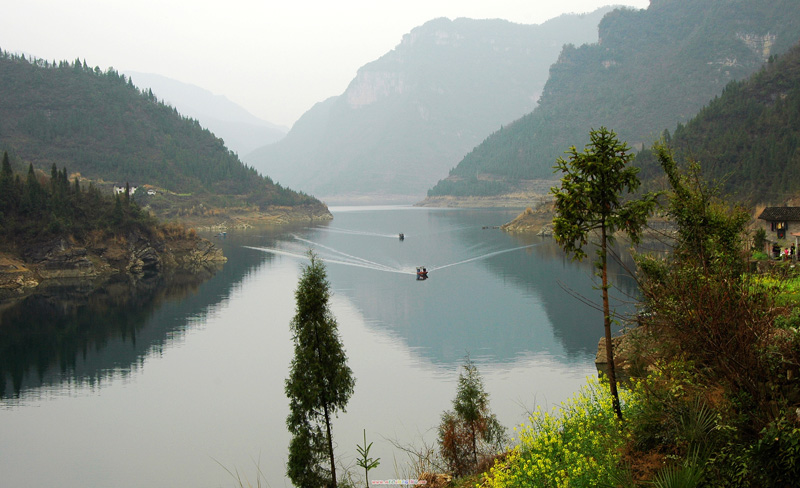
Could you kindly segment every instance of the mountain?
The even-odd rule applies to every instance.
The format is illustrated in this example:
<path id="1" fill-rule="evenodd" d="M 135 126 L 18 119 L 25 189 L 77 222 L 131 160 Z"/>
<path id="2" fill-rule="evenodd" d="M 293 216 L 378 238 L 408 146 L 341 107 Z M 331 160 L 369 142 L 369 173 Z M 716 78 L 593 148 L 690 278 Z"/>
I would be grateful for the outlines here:
<path id="1" fill-rule="evenodd" d="M 312 197 L 289 190 L 260 175 L 252 168 L 246 166 L 216 137 L 195 120 L 180 115 L 177 110 L 158 101 L 151 91 L 140 91 L 124 76 L 112 69 L 103 72 L 98 68 L 91 69 L 84 61 L 52 63 L 4 53 L 0 54 L 0 149 L 8 152 L 17 171 L 25 171 L 28 163 L 47 172 L 52 165 L 68 168 L 72 175 L 102 183 L 126 183 L 136 186 L 148 185 L 159 189 L 159 194 L 170 194 L 179 200 L 169 202 L 171 210 L 182 215 L 210 207 L 247 208 L 262 212 L 277 206 L 307 206 L 314 209 L 312 213 L 329 215 L 326 208 Z"/>
<path id="2" fill-rule="evenodd" d="M 686 124 L 680 124 L 668 140 L 678 161 L 694 160 L 699 162 L 706 178 L 719 181 L 723 190 L 737 201 L 753 204 L 760 202 L 782 204 L 791 198 L 800 195 L 800 88 L 800 45 L 795 45 L 790 51 L 778 57 L 771 57 L 765 67 L 745 81 L 731 82 L 719 97 L 714 99 Z M 643 168 L 642 175 L 645 179 L 660 175 L 659 167 L 651 151 L 645 149 L 636 157 L 637 164 Z"/>
<path id="3" fill-rule="evenodd" d="M 282 139 L 288 133 L 288 128 L 269 123 L 255 116 L 223 96 L 214 94 L 198 86 L 178 81 L 156 74 L 126 71 L 126 75 L 133 80 L 133 84 L 143 91 L 152 90 L 156 97 L 175 108 L 183 115 L 198 120 L 202 126 L 224 140 L 227 147 L 240 155 L 247 154 L 258 148 Z"/>
<path id="4" fill-rule="evenodd" d="M 533 112 L 495 132 L 463 159 L 448 177 L 429 191 L 429 196 L 495 194 L 515 191 L 523 180 L 552 179 L 554 162 L 572 145 L 581 148 L 587 143 L 590 129 L 606 126 L 634 147 L 648 147 L 667 128 L 686 122 L 731 81 L 745 78 L 760 68 L 770 55 L 784 52 L 800 38 L 800 3 L 794 0 L 652 0 L 648 10 L 618 9 L 606 15 L 600 23 L 598 43 L 578 47 L 566 46 L 553 66 L 539 104 Z"/>
<path id="5" fill-rule="evenodd" d="M 331 199 L 411 200 L 422 195 L 432 182 L 440 178 L 491 131 L 533 110 L 546 80 L 548 66 L 555 61 L 563 43 L 584 43 L 596 40 L 597 25 L 603 15 L 610 11 L 610 7 L 586 15 L 565 15 L 539 25 L 520 25 L 501 20 L 436 19 L 412 30 L 395 49 L 361 68 L 343 94 L 319 103 L 302 116 L 284 139 L 245 156 L 244 160 L 283 183 Z"/>

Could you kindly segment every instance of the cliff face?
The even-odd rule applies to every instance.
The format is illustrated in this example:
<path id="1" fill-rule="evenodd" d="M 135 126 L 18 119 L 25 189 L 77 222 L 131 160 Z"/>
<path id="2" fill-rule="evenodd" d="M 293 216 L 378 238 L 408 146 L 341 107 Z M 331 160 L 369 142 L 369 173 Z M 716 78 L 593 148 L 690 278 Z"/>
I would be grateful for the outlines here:
<path id="1" fill-rule="evenodd" d="M 599 23 L 599 42 L 580 46 L 565 46 L 556 63 L 552 65 L 538 105 L 531 113 L 493 133 L 471 151 L 428 195 L 476 196 L 499 195 L 517 190 L 520 180 L 553 180 L 553 162 L 571 146 L 582 148 L 589 140 L 589 131 L 604 126 L 615 131 L 620 139 L 637 149 L 650 147 L 667 128 L 672 133 L 679 124 L 686 124 L 710 101 L 721 95 L 730 82 L 750 77 L 773 55 L 782 55 L 800 39 L 800 12 L 797 1 L 781 0 L 661 0 L 652 2 L 647 10 L 619 9 L 609 13 Z M 760 179 L 765 172 L 760 170 L 753 178 Z M 736 143 L 745 137 L 736 133 Z M 736 171 L 735 164 L 725 172 Z"/>
<path id="2" fill-rule="evenodd" d="M 606 8 L 584 16 L 568 15 L 537 25 L 521 25 L 500 20 L 434 19 L 406 34 L 394 49 L 360 68 L 356 76 L 341 95 L 316 105 L 299 120 L 283 140 L 259 149 L 246 156 L 247 163 L 284 185 L 313 194 L 328 202 L 347 203 L 408 203 L 419 200 L 432 183 L 443 177 L 465 154 L 491 132 L 531 111 L 535 106 L 547 78 L 549 66 L 556 60 L 562 44 L 594 42 L 597 38 L 597 26 Z"/>
<path id="3" fill-rule="evenodd" d="M 150 236 L 138 231 L 134 231 L 125 236 L 79 242 L 63 237 L 27 245 L 16 255 L 0 253 L 0 299 L 23 295 L 32 291 L 42 283 L 49 280 L 70 279 L 99 279 L 121 273 L 140 275 L 156 273 L 173 268 L 197 270 L 226 261 L 221 250 L 208 240 L 193 236 Z"/>

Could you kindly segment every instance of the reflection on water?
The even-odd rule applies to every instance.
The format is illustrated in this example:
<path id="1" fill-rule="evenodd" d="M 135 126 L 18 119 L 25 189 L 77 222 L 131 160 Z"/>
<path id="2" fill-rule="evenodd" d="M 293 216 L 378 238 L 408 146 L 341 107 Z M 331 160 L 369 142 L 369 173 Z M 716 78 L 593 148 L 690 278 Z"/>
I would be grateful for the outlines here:
<path id="1" fill-rule="evenodd" d="M 97 289 L 86 283 L 49 287 L 41 293 L 3 307 L 0 317 L 0 398 L 14 397 L 43 385 L 94 385 L 111 376 L 129 375 L 147 354 L 159 352 L 228 295 L 256 268 L 282 254 L 303 261 L 307 250 L 314 249 L 328 264 L 329 277 L 335 292 L 350 298 L 370 326 L 403 341 L 408 348 L 434 364 L 449 366 L 460 364 L 466 352 L 486 363 L 507 364 L 540 352 L 567 365 L 593 357 L 602 331 L 602 312 L 580 301 L 600 302 L 591 260 L 581 263 L 571 262 L 551 239 L 534 236 L 510 236 L 493 227 L 511 219 L 513 212 L 474 210 L 438 211 L 407 209 L 338 212 L 336 222 L 271 231 L 232 233 L 230 239 L 219 241 L 230 261 L 222 268 L 198 274 L 176 273 L 134 280 L 123 276 Z M 633 280 L 613 264 L 611 274 L 616 286 L 616 310 L 621 316 L 633 310 L 630 297 L 635 291 Z M 428 265 L 432 277 L 423 283 L 413 279 L 415 266 Z M 401 230 L 407 238 L 397 239 Z"/>
<path id="2" fill-rule="evenodd" d="M 355 392 L 345 412 L 334 422 L 337 455 L 346 462 L 354 457 L 363 429 L 375 440 L 375 456 L 395 460 L 404 470 L 405 454 L 395 450 L 386 439 L 395 439 L 404 445 L 426 435 L 430 444 L 442 411 L 451 408 L 460 365 L 468 351 L 478 365 L 499 420 L 509 427 L 523 420 L 535 404 L 553 405 L 578 389 L 587 375 L 595 374 L 593 359 L 602 328 L 601 314 L 564 291 L 565 288 L 599 302 L 599 291 L 593 288 L 591 262 L 571 263 L 550 239 L 513 237 L 493 228 L 516 217 L 516 211 L 487 210 L 355 209 L 334 212 L 335 221 L 311 226 L 229 233 L 227 239 L 216 239 L 229 260 L 210 277 L 194 280 L 185 276 L 155 277 L 133 283 L 123 280 L 98 289 L 51 288 L 40 295 L 0 308 L 0 471 L 9 486 L 235 486 L 228 475 L 214 460 L 229 468 L 251 473 L 250 467 L 258 460 L 270 486 L 285 486 L 288 402 L 283 389 L 292 356 L 290 324 L 296 300 L 293 298 L 305 254 L 310 247 L 326 260 L 333 295 L 332 308 L 355 376 Z M 374 472 L 375 479 L 398 478 L 391 460 Z M 428 280 L 416 281 L 414 268 L 425 264 L 432 271 Z M 631 282 L 616 278 L 623 293 L 633 291 Z"/>
<path id="3" fill-rule="evenodd" d="M 41 292 L 6 306 L 0 321 L 0 397 L 18 397 L 22 391 L 64 381 L 85 385 L 92 385 L 102 381 L 111 374 L 126 376 L 144 355 L 153 348 L 159 348 L 183 325 L 176 321 L 153 324 L 147 320 L 166 302 L 179 302 L 197 291 L 198 286 L 213 275 L 219 268 L 209 268 L 200 273 L 176 273 L 148 276 L 138 279 L 123 274 L 98 289 L 79 282 L 49 286 Z"/>
<path id="4" fill-rule="evenodd" d="M 600 302 L 591 258 L 581 263 L 570 261 L 550 238 L 509 236 L 493 227 L 512 219 L 515 212 L 476 210 L 439 210 L 420 212 L 404 209 L 395 211 L 387 210 L 368 215 L 348 212 L 336 215 L 335 226 L 309 229 L 278 242 L 281 252 L 300 256 L 305 248 L 314 248 L 329 264 L 329 274 L 335 291 L 351 298 L 372 325 L 402 338 L 407 345 L 433 363 L 447 365 L 458 364 L 467 352 L 489 363 L 511 363 L 532 353 L 544 353 L 566 364 L 593 358 L 602 332 L 602 312 L 583 302 Z M 611 276 L 617 288 L 611 293 L 620 299 L 613 304 L 617 314 L 625 315 L 633 309 L 631 295 L 636 293 L 633 280 L 612 263 Z M 409 279 L 417 265 L 426 265 L 431 270 L 430 278 L 424 282 Z M 392 229 L 404 230 L 405 239 L 400 241 Z"/>
<path id="5" fill-rule="evenodd" d="M 241 248 L 233 247 L 225 251 L 230 263 L 212 265 L 190 272 L 181 270 L 136 278 L 120 274 L 97 288 L 90 282 L 77 280 L 65 283 L 50 284 L 35 294 L 14 302 L 5 303 L 0 310 L 0 400 L 18 397 L 25 392 L 32 393 L 40 387 L 63 384 L 92 387 L 114 377 L 125 377 L 135 370 L 147 354 L 160 354 L 166 345 L 178 339 L 187 328 L 199 322 L 220 301 L 226 299 L 234 286 L 270 257 Z"/>

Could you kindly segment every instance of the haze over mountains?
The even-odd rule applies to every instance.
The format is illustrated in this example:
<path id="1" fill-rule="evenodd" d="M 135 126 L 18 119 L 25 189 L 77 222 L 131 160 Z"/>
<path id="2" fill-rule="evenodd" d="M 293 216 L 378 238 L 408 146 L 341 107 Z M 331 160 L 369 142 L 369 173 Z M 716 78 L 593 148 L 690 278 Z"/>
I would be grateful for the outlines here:
<path id="1" fill-rule="evenodd" d="M 280 206 L 308 206 L 325 214 L 328 210 L 313 198 L 285 188 L 247 166 L 217 137 L 193 119 L 183 116 L 174 108 L 162 104 L 150 90 L 138 90 L 129 79 L 110 68 L 105 73 L 78 59 L 56 63 L 2 52 L 0 56 L 0 151 L 8 151 L 16 171 L 25 171 L 29 163 L 47 173 L 54 164 L 95 182 L 108 185 L 129 183 L 133 186 L 151 185 L 160 195 L 170 193 L 182 202 L 175 203 L 179 211 L 189 211 L 185 207 L 267 209 Z"/>
<path id="2" fill-rule="evenodd" d="M 151 89 L 157 98 L 176 108 L 181 114 L 199 121 L 203 126 L 225 141 L 226 147 L 240 155 L 247 154 L 257 148 L 277 141 L 284 137 L 289 129 L 263 120 L 253 115 L 244 108 L 223 96 L 215 94 L 198 86 L 171 79 L 157 74 L 126 71 L 125 74 L 132 78 L 134 85 L 143 90 Z"/>
<path id="3" fill-rule="evenodd" d="M 597 24 L 610 7 L 589 14 L 562 16 L 539 25 L 520 25 L 501 20 L 436 19 L 412 30 L 393 51 L 362 67 L 343 94 L 318 103 L 298 120 L 286 138 L 244 156 L 244 160 L 281 183 L 321 197 L 327 201 L 417 201 L 434 182 L 443 177 L 465 154 L 495 129 L 533 110 L 547 79 L 548 70 L 565 43 L 581 44 L 597 40 Z"/>
<path id="4" fill-rule="evenodd" d="M 231 186 L 229 177 L 250 182 L 240 187 L 249 199 L 262 205 L 274 197 L 252 199 L 248 193 L 273 180 L 334 203 L 416 202 L 428 191 L 432 196 L 508 195 L 538 182 L 545 190 L 553 177 L 552 162 L 573 144 L 579 148 L 588 140 L 589 130 L 604 125 L 635 147 L 648 147 L 665 130 L 688 121 L 733 80 L 746 79 L 772 56 L 785 52 L 800 39 L 800 4 L 795 0 L 653 0 L 648 10 L 612 9 L 611 6 L 586 15 L 565 15 L 539 25 L 520 25 L 501 20 L 434 19 L 404 35 L 401 43 L 386 55 L 362 67 L 343 94 L 315 104 L 281 140 L 281 128 L 256 118 L 227 99 L 194 86 L 155 75 L 132 73 L 133 83 L 142 87 L 141 93 L 123 92 L 135 87 L 113 70 L 103 73 L 82 63 L 31 63 L 7 54 L 0 144 L 48 168 L 52 161 L 95 177 L 123 181 L 130 178 L 162 185 L 175 191 L 215 191 L 234 195 L 240 183 Z M 747 182 L 755 173 L 771 171 L 769 162 L 747 163 L 747 177 L 736 177 L 750 196 L 769 194 L 769 189 Z M 723 175 L 726 168 L 739 163 L 728 147 L 714 170 Z M 253 169 L 243 167 L 231 150 L 268 178 L 257 183 Z M 794 139 L 779 140 L 786 161 Z M 293 194 L 278 184 L 279 200 Z M 152 117 L 166 124 L 154 132 Z M 172 106 L 152 108 L 164 99 Z M 175 133 L 192 135 L 179 141 Z"/>
<path id="5" fill-rule="evenodd" d="M 690 119 L 731 81 L 745 78 L 760 68 L 770 55 L 783 53 L 800 39 L 800 3 L 795 0 L 653 0 L 647 10 L 617 10 L 607 15 L 599 25 L 599 42 L 577 48 L 567 45 L 553 66 L 538 107 L 531 113 L 494 133 L 462 160 L 449 176 L 432 189 L 429 195 L 494 195 L 518 191 L 520 181 L 540 178 L 553 179 L 553 163 L 570 146 L 583 147 L 592 128 L 608 127 L 631 145 L 648 147 L 662 132 Z"/>

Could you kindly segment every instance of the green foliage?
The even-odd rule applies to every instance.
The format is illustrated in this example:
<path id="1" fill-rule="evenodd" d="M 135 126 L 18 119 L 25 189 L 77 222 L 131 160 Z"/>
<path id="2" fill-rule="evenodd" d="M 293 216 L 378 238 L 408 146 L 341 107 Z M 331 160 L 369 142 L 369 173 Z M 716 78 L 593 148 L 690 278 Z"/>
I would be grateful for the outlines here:
<path id="1" fill-rule="evenodd" d="M 640 280 L 646 313 L 641 320 L 653 338 L 659 356 L 667 363 L 663 381 L 648 388 L 649 409 L 631 414 L 640 449 L 674 449 L 686 458 L 683 463 L 659 475 L 660 482 L 687 480 L 695 482 L 702 471 L 707 486 L 787 486 L 799 475 L 796 460 L 797 380 L 792 372 L 800 362 L 800 341 L 794 328 L 797 312 L 786 310 L 782 297 L 793 285 L 771 276 L 753 276 L 747 272 L 744 245 L 748 215 L 716 197 L 716 186 L 703 182 L 698 164 L 691 164 L 686 172 L 679 171 L 668 149 L 661 145 L 654 147 L 671 185 L 668 214 L 679 225 L 675 249 L 668 257 L 640 256 Z M 692 459 L 694 447 L 699 449 L 698 459 Z M 698 395 L 705 395 L 705 403 L 698 401 Z"/>
<path id="2" fill-rule="evenodd" d="M 57 66 L 48 62 L 0 53 L 0 139 L 5 147 L 13 148 L 18 157 L 38 161 L 45 165 L 65 163 L 85 178 L 153 185 L 179 193 L 235 196 L 255 206 L 319 204 L 315 199 L 286 189 L 246 166 L 213 134 L 200 126 L 198 121 L 181 116 L 175 109 L 157 100 L 150 91 L 141 92 L 113 68 L 102 74 L 101 70 L 63 62 Z"/>
<path id="3" fill-rule="evenodd" d="M 758 228 L 755 232 L 753 238 L 753 250 L 757 252 L 763 252 L 767 241 L 766 238 L 766 232 L 764 228 Z"/>
<path id="4" fill-rule="evenodd" d="M 487 475 L 485 486 L 492 488 L 559 487 L 592 488 L 599 486 L 617 486 L 613 483 L 620 475 L 617 467 L 621 460 L 621 450 L 630 435 L 615 414 L 612 397 L 607 382 L 590 379 L 587 386 L 552 413 L 538 410 L 529 418 L 530 424 L 514 429 L 518 436 L 518 444 L 504 460 L 499 460 Z M 623 391 L 623 405 L 627 410 L 636 404 L 638 398 L 629 391 Z"/>
<path id="5" fill-rule="evenodd" d="M 296 300 L 296 313 L 291 323 L 294 346 L 294 355 L 285 388 L 286 394 L 290 401 L 290 413 L 287 419 L 287 427 L 292 435 L 287 466 L 287 474 L 294 484 L 299 487 L 336 486 L 335 464 L 331 431 L 331 417 L 339 410 L 345 411 L 346 404 L 353 392 L 355 382 L 339 337 L 337 323 L 329 308 L 330 288 L 324 265 L 313 252 L 309 251 L 310 264 L 304 268 L 295 296 Z M 326 458 L 330 463 L 330 471 L 321 465 Z"/>
<path id="6" fill-rule="evenodd" d="M 689 263 L 695 263 L 699 269 L 714 268 L 715 272 L 728 272 L 738 276 L 744 271 L 742 255 L 743 241 L 745 234 L 745 227 L 749 220 L 749 216 L 743 208 L 731 208 L 718 197 L 719 187 L 708 183 L 704 180 L 698 163 L 691 162 L 686 172 L 680 172 L 670 150 L 663 143 L 657 143 L 653 148 L 666 175 L 672 192 L 669 202 L 668 215 L 676 223 L 678 230 L 678 241 L 675 249 L 676 257 Z"/>
<path id="7" fill-rule="evenodd" d="M 590 132 L 590 142 L 581 154 L 573 145 L 568 151 L 569 160 L 559 158 L 556 162 L 556 169 L 562 173 L 561 187 L 552 189 L 555 199 L 555 213 L 553 235 L 559 245 L 576 259 L 581 259 L 587 255 L 583 248 L 591 240 L 597 247 L 597 266 L 601 274 L 605 334 L 611 390 L 617 415 L 621 418 L 621 411 L 618 398 L 613 353 L 611 346 L 611 318 L 608 293 L 609 285 L 607 277 L 607 246 L 614 241 L 615 231 L 625 231 L 633 243 L 639 242 L 640 232 L 655 204 L 655 195 L 647 194 L 638 199 L 623 201 L 622 196 L 636 191 L 640 184 L 637 174 L 639 169 L 628 165 L 633 157 L 627 144 L 619 142 L 614 132 L 602 127 Z"/>
<path id="8" fill-rule="evenodd" d="M 648 144 L 666 129 L 686 122 L 733 80 L 742 80 L 755 72 L 764 64 L 763 51 L 742 39 L 744 32 L 767 36 L 773 41 L 769 54 L 782 54 L 800 38 L 800 13 L 794 0 L 767 2 L 760 0 L 698 0 L 663 2 L 644 10 L 618 9 L 606 15 L 598 26 L 601 42 L 579 46 L 565 45 L 551 72 L 535 110 L 492 134 L 464 158 L 450 173 L 449 178 L 467 178 L 474 174 L 491 175 L 508 183 L 520 179 L 548 179 L 550 163 L 570 144 L 584 144 L 590 128 L 602 125 L 615 128 L 620 136 L 635 146 Z M 691 151 L 698 145 L 733 156 L 744 143 L 776 155 L 773 160 L 784 157 L 779 167 L 755 166 L 740 178 L 783 180 L 782 186 L 796 185 L 800 178 L 788 178 L 797 173 L 795 138 L 782 138 L 785 133 L 793 133 L 800 124 L 788 121 L 774 125 L 775 131 L 751 137 L 743 126 L 750 122 L 739 114 L 741 124 L 723 142 L 705 145 L 705 134 L 699 134 L 686 148 Z M 796 100 L 787 89 L 788 102 L 765 98 L 763 103 L 779 105 L 781 113 L 796 118 Z M 736 169 L 739 160 L 727 158 L 724 173 Z M 774 147 L 773 142 L 782 139 L 786 142 Z M 747 151 L 755 158 L 760 153 Z"/>
<path id="9" fill-rule="evenodd" d="M 783 411 L 759 432 L 759 438 L 754 447 L 754 456 L 759 460 L 758 467 L 764 472 L 760 474 L 771 480 L 775 486 L 788 486 L 800 479 L 800 428 L 796 422 L 797 412 L 789 411 Z"/>
<path id="10" fill-rule="evenodd" d="M 462 476 L 475 473 L 481 461 L 494 455 L 500 450 L 505 439 L 505 430 L 499 423 L 495 415 L 490 412 L 488 396 L 484 389 L 482 380 L 474 363 L 467 357 L 459 378 L 456 397 L 453 402 L 453 411 L 444 412 L 439 428 L 438 440 L 441 454 L 454 476 Z"/>
<path id="11" fill-rule="evenodd" d="M 365 469 L 365 480 L 366 486 L 370 486 L 369 477 L 369 471 L 380 466 L 380 458 L 376 459 L 369 457 L 369 452 L 373 443 L 371 442 L 367 445 L 366 436 L 366 432 L 364 429 L 364 445 L 362 446 L 357 445 L 357 451 L 360 457 L 356 459 L 356 464 Z"/>
<path id="12" fill-rule="evenodd" d="M 551 190 L 555 197 L 554 237 L 564 250 L 579 260 L 587 256 L 583 248 L 588 243 L 593 231 L 602 231 L 604 239 L 612 241 L 616 231 L 626 232 L 633 242 L 638 242 L 641 230 L 655 204 L 655 196 L 647 195 L 640 199 L 623 200 L 623 195 L 635 192 L 640 184 L 637 174 L 639 169 L 629 165 L 633 157 L 627 144 L 619 142 L 614 132 L 603 127 L 590 131 L 590 142 L 580 154 L 573 145 L 567 152 L 569 159 L 558 158 L 555 169 L 562 173 L 561 186 Z M 598 256 L 605 254 L 605 242 L 599 242 Z"/>
<path id="13" fill-rule="evenodd" d="M 54 163 L 49 178 L 34 169 L 33 165 L 29 165 L 25 180 L 14 178 L 8 158 L 5 153 L 0 178 L 0 187 L 3 191 L 0 198 L 0 213 L 3 217 L 0 229 L 0 242 L 6 245 L 17 246 L 65 234 L 78 238 L 84 238 L 94 230 L 116 234 L 123 234 L 135 229 L 150 233 L 155 229 L 157 223 L 149 214 L 143 211 L 133 201 L 123 205 L 119 198 L 113 198 L 109 195 L 101 195 L 93 186 L 84 191 L 77 182 L 69 184 L 66 169 L 58 170 Z"/>
<path id="14" fill-rule="evenodd" d="M 506 193 L 511 188 L 508 183 L 500 181 L 488 181 L 478 179 L 476 175 L 469 178 L 448 179 L 439 181 L 436 185 L 427 192 L 427 196 L 441 196 L 445 195 L 460 196 L 492 196 Z"/>
<path id="15" fill-rule="evenodd" d="M 800 153 L 796 150 L 800 143 L 800 47 L 796 46 L 776 60 L 765 66 L 757 73 L 745 81 L 731 82 L 719 97 L 711 101 L 694 118 L 684 125 L 679 125 L 670 144 L 678 160 L 682 161 L 692 158 L 702 161 L 707 175 L 722 182 L 721 189 L 741 201 L 752 203 L 761 202 L 781 202 L 800 191 Z M 641 164 L 647 176 L 653 176 L 658 170 L 658 155 L 647 151 L 640 154 Z"/>
<path id="16" fill-rule="evenodd" d="M 698 458 L 696 450 L 686 458 L 683 464 L 670 466 L 664 468 L 658 472 L 654 478 L 652 483 L 655 488 L 694 488 L 700 486 L 704 476 L 704 467 Z"/>

